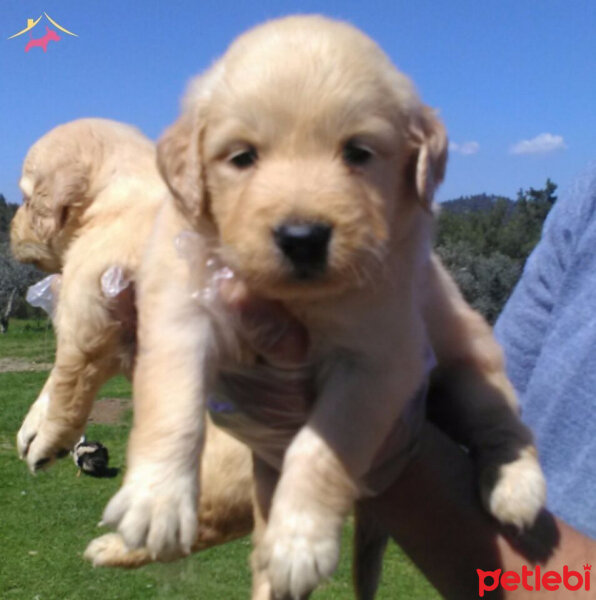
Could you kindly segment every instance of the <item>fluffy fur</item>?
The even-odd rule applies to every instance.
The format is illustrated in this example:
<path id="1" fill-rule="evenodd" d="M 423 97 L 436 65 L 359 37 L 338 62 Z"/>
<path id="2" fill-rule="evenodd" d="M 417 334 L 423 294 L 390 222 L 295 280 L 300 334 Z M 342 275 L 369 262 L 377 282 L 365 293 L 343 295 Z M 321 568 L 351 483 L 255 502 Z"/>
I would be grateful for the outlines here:
<path id="1" fill-rule="evenodd" d="M 380 446 L 425 377 L 424 356 L 429 339 L 438 358 L 444 388 L 457 396 L 467 437 L 480 458 L 482 489 L 488 509 L 504 522 L 529 525 L 544 502 L 544 483 L 529 434 L 515 416 L 516 397 L 504 374 L 501 353 L 486 323 L 467 306 L 438 260 L 430 251 L 432 193 L 444 175 L 447 142 L 445 131 L 433 112 L 421 103 L 410 81 L 396 70 L 375 43 L 350 26 L 316 17 L 294 17 L 266 24 L 240 37 L 218 63 L 191 86 L 181 118 L 165 133 L 158 146 L 159 165 L 175 200 L 161 212 L 141 269 L 139 359 L 134 381 L 136 410 L 129 448 L 129 469 L 123 486 L 104 513 L 131 545 L 146 543 L 157 554 L 187 547 L 194 536 L 197 453 L 189 449 L 202 446 L 204 398 L 221 363 L 217 327 L 188 291 L 205 282 L 205 273 L 191 271 L 173 248 L 181 230 L 199 230 L 207 247 L 261 295 L 279 300 L 307 327 L 311 342 L 309 361 L 317 386 L 315 403 L 309 417 L 289 445 L 279 471 L 256 456 L 256 522 L 253 564 L 253 598 L 304 598 L 337 565 L 341 524 L 363 490 L 363 481 Z M 273 232 L 287 223 L 324 224 L 332 229 L 324 270 L 313 277 L 300 277 L 276 244 Z M 368 597 L 373 596 L 375 584 L 366 586 Z M 371 155 L 361 164 L 362 153 Z"/>
<path id="2" fill-rule="evenodd" d="M 64 450 L 70 449 L 84 429 L 97 390 L 109 378 L 120 371 L 130 376 L 135 348 L 134 298 L 129 290 L 114 300 L 105 297 L 100 288 L 101 275 L 110 267 L 118 266 L 134 283 L 145 243 L 167 190 L 156 169 L 154 144 L 134 128 L 116 122 L 99 119 L 82 119 L 56 127 L 33 145 L 25 159 L 20 184 L 25 200 L 15 215 L 11 229 L 12 252 L 18 260 L 35 263 L 44 270 L 62 273 L 54 319 L 57 341 L 56 360 L 50 376 L 25 419 L 17 437 L 18 450 L 32 470 L 48 464 Z M 204 494 L 200 506 L 201 528 L 195 548 L 205 548 L 246 534 L 252 529 L 251 474 L 250 454 L 243 446 L 216 428 L 210 426 L 209 439 L 203 459 Z M 136 566 L 152 559 L 147 549 L 129 550 L 118 534 L 109 534 L 93 542 L 85 555 L 97 565 Z"/>
<path id="3" fill-rule="evenodd" d="M 236 360 L 222 349 L 216 323 L 191 293 L 208 278 L 201 268 L 192 269 L 175 249 L 175 239 L 188 228 L 200 232 L 209 251 L 217 253 L 256 293 L 278 300 L 307 327 L 311 342 L 308 360 L 316 386 L 314 407 L 276 466 L 255 458 L 256 527 L 253 560 L 253 598 L 305 598 L 337 565 L 341 525 L 356 500 L 367 490 L 363 483 L 383 442 L 426 377 L 425 354 L 430 342 L 438 358 L 441 383 L 458 398 L 463 430 L 480 459 L 482 491 L 489 509 L 504 522 L 530 524 L 544 501 L 544 484 L 529 434 L 516 417 L 514 393 L 504 374 L 501 353 L 486 323 L 466 305 L 430 248 L 433 192 L 444 175 L 447 142 L 444 130 L 434 113 L 421 103 L 410 81 L 396 70 L 375 43 L 351 26 L 317 17 L 293 17 L 266 24 L 239 38 L 217 64 L 191 86 L 181 118 L 166 132 L 158 146 L 159 165 L 174 199 L 161 210 L 139 273 L 139 354 L 134 376 L 135 419 L 128 450 L 128 471 L 123 485 L 103 514 L 131 546 L 146 545 L 158 556 L 188 549 L 195 537 L 198 453 L 204 441 L 206 396 L 219 369 Z M 330 233 L 323 267 L 305 277 L 281 251 L 274 234 L 283 226 L 323 225 Z M 236 355 L 251 367 L 249 348 Z"/>

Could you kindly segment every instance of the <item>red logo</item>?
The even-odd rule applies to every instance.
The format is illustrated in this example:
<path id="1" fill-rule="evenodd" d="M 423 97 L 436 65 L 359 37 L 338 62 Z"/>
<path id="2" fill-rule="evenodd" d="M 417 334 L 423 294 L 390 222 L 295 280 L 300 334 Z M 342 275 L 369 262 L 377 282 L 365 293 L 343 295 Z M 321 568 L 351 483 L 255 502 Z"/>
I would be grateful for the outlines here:
<path id="1" fill-rule="evenodd" d="M 568 566 L 564 565 L 562 574 L 556 571 L 547 571 L 543 573 L 539 564 L 533 571 L 523 565 L 521 575 L 514 571 L 504 571 L 498 569 L 494 571 L 484 571 L 477 568 L 478 580 L 478 589 L 479 597 L 483 597 L 486 592 L 494 591 L 500 586 L 507 591 L 516 591 L 521 583 L 524 589 L 530 591 L 538 591 L 542 590 L 551 591 L 559 590 L 562 584 L 568 591 L 590 590 L 591 565 L 585 563 L 583 576 L 579 571 L 569 570 Z"/>

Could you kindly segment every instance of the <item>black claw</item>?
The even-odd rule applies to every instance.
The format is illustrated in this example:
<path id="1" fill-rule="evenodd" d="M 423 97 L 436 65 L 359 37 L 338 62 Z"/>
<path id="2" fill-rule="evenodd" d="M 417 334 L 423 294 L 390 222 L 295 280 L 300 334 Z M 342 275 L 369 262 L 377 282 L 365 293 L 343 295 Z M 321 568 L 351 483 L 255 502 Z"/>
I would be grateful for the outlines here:
<path id="1" fill-rule="evenodd" d="M 23 455 L 25 457 L 27 456 L 31 445 L 36 436 L 36 434 L 33 434 L 32 436 L 27 439 Z"/>
<path id="2" fill-rule="evenodd" d="M 42 458 L 35 462 L 34 468 L 36 471 L 41 469 L 49 463 L 50 463 L 51 459 L 49 458 Z"/>

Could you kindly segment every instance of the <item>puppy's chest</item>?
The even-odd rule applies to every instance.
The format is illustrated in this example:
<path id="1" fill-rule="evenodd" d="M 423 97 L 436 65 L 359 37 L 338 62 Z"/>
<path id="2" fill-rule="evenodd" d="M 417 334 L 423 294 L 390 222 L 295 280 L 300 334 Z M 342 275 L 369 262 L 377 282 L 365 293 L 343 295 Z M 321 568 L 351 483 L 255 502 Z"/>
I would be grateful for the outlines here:
<path id="1" fill-rule="evenodd" d="M 338 302 L 305 307 L 297 306 L 288 306 L 289 311 L 307 328 L 309 343 L 309 362 L 318 369 L 324 369 L 349 354 L 355 361 L 373 359 L 380 345 L 386 345 L 388 350 L 398 342 L 403 333 L 405 321 L 413 319 L 407 312 L 399 309 L 401 303 L 392 298 L 379 299 L 374 297 L 353 299 L 336 301 Z"/>
<path id="2" fill-rule="evenodd" d="M 310 340 L 308 357 L 303 365 L 290 369 L 273 368 L 253 355 L 243 355 L 246 359 L 221 364 L 217 381 L 208 399 L 208 407 L 214 422 L 249 446 L 260 457 L 275 468 L 280 469 L 285 451 L 300 428 L 304 426 L 326 383 L 330 373 L 347 362 L 357 368 L 359 362 L 369 360 L 369 352 L 374 357 L 379 336 L 387 344 L 392 338 L 392 333 L 382 326 L 385 322 L 378 311 L 360 311 L 351 314 L 340 310 L 331 311 L 326 307 L 304 310 L 291 307 L 292 312 L 307 328 Z"/>

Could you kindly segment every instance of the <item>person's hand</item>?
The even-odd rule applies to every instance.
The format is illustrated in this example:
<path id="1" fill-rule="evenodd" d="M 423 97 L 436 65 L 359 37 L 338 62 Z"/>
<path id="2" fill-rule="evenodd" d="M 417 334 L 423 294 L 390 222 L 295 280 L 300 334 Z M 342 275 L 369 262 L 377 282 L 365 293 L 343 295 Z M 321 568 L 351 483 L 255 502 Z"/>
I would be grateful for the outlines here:
<path id="1" fill-rule="evenodd" d="M 226 324 L 232 323 L 238 335 L 258 357 L 257 363 L 249 366 L 235 365 L 222 368 L 213 390 L 208 399 L 208 406 L 213 422 L 225 429 L 238 432 L 239 437 L 259 456 L 271 465 L 281 468 L 281 462 L 286 448 L 300 428 L 306 423 L 313 399 L 313 372 L 307 361 L 309 346 L 307 331 L 283 306 L 280 302 L 259 298 L 250 292 L 244 283 L 233 276 L 226 278 L 220 278 L 216 285 L 219 317 L 222 309 L 227 313 Z"/>
<path id="2" fill-rule="evenodd" d="M 219 295 L 222 302 L 229 312 L 233 313 L 238 327 L 238 332 L 245 342 L 269 365 L 284 369 L 298 368 L 304 365 L 308 352 L 308 334 L 304 326 L 289 313 L 280 302 L 260 298 L 252 294 L 243 282 L 235 279 L 227 279 L 222 281 L 219 287 Z"/>

